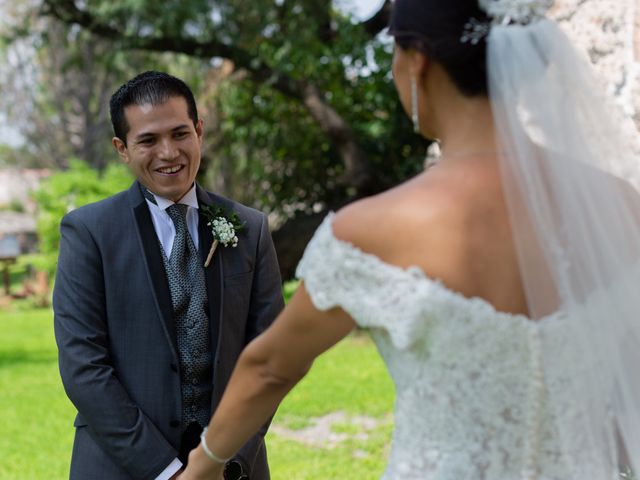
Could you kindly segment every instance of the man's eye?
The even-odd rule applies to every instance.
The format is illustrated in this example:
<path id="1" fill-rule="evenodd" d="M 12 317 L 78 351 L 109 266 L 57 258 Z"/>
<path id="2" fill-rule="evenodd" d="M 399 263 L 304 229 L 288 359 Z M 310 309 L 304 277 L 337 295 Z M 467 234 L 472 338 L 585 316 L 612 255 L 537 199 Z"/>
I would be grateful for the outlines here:
<path id="1" fill-rule="evenodd" d="M 149 145 L 153 144 L 154 140 L 153 138 L 145 138 L 137 142 L 143 145 Z"/>
<path id="2" fill-rule="evenodd" d="M 186 137 L 188 134 L 188 132 L 178 132 L 175 134 L 175 138 L 181 139 Z"/>

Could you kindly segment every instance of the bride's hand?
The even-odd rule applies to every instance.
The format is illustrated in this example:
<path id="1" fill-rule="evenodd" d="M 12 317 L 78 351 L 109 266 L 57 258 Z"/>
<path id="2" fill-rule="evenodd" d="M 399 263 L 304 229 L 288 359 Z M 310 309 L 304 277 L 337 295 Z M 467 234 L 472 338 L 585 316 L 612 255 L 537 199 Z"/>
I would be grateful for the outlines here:
<path id="1" fill-rule="evenodd" d="M 200 446 L 191 451 L 189 455 L 188 464 L 186 470 L 179 476 L 179 480 L 222 480 L 224 465 L 216 463 L 207 457 Z"/>

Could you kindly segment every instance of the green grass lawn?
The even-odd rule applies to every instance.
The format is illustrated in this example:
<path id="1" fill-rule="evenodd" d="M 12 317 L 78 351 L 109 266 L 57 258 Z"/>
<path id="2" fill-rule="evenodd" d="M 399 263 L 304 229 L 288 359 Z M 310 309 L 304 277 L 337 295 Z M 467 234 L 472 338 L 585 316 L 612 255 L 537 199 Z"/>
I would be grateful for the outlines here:
<path id="1" fill-rule="evenodd" d="M 267 437 L 268 448 L 274 480 L 283 479 L 331 479 L 344 478 L 353 475 L 365 479 L 379 478 L 384 470 L 392 427 L 391 413 L 393 398 L 393 388 L 385 368 L 368 338 L 360 334 L 346 339 L 317 360 L 308 376 L 294 389 L 281 406 L 274 420 L 274 426 Z M 295 439 L 287 439 L 278 434 L 279 427 L 287 427 L 293 430 L 307 429 L 318 419 L 335 412 L 344 412 L 345 420 L 332 424 L 331 432 L 342 435 L 341 440 L 334 444 L 322 435 L 313 437 L 312 445 L 306 445 Z M 371 428 L 364 428 L 357 423 L 363 417 L 372 424 Z"/>
<path id="2" fill-rule="evenodd" d="M 18 311 L 10 312 L 0 312 L 0 397 L 0 450 L 0 479 L 62 479 L 68 477 L 68 463 L 72 440 L 72 421 L 75 411 L 66 398 L 58 375 L 55 346 L 53 340 L 52 315 L 49 309 Z"/>
<path id="3" fill-rule="evenodd" d="M 318 360 L 310 373 L 291 393 L 279 410 L 267 440 L 273 479 L 332 479 L 354 475 L 364 479 L 377 479 L 383 472 L 392 426 L 391 416 L 393 389 L 385 369 L 368 337 L 358 334 L 347 338 Z M 30 309 L 19 305 L 10 311 L 0 311 L 0 434 L 0 479 L 51 480 L 67 478 L 73 433 L 72 423 L 75 411 L 65 396 L 58 374 L 52 324 L 52 312 L 48 309 Z M 313 429 L 317 421 L 330 419 L 335 414 L 334 422 L 324 431 Z"/>

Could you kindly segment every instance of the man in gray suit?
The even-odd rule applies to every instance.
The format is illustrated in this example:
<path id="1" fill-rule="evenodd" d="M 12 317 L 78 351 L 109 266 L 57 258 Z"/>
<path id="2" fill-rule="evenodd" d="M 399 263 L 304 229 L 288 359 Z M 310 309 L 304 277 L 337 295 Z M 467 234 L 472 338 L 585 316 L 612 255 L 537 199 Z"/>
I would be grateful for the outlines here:
<path id="1" fill-rule="evenodd" d="M 194 182 L 200 163 L 203 128 L 191 90 L 181 80 L 160 72 L 145 72 L 123 85 L 113 96 L 110 104 L 116 150 L 138 179 L 127 191 L 68 213 L 61 222 L 61 244 L 54 294 L 55 329 L 60 370 L 65 390 L 78 411 L 70 474 L 71 479 L 177 479 L 219 400 L 242 348 L 271 323 L 283 306 L 279 270 L 265 214 L 204 190 Z M 225 479 L 269 479 L 264 438 L 267 426 L 226 464 Z M 229 237 L 224 229 L 213 232 L 209 223 L 215 217 L 228 227 L 245 225 Z M 218 243 L 210 260 L 206 261 L 216 239 Z"/>

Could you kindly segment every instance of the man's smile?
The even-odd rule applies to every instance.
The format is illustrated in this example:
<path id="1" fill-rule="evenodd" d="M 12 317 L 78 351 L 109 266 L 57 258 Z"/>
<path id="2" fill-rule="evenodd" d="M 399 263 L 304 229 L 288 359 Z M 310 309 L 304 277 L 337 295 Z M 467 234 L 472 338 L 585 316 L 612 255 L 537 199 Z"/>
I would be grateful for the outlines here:
<path id="1" fill-rule="evenodd" d="M 162 167 L 155 170 L 158 174 L 159 173 L 166 175 L 170 175 L 175 174 L 179 172 L 183 169 L 184 169 L 184 165 L 176 165 L 172 166 Z"/>

